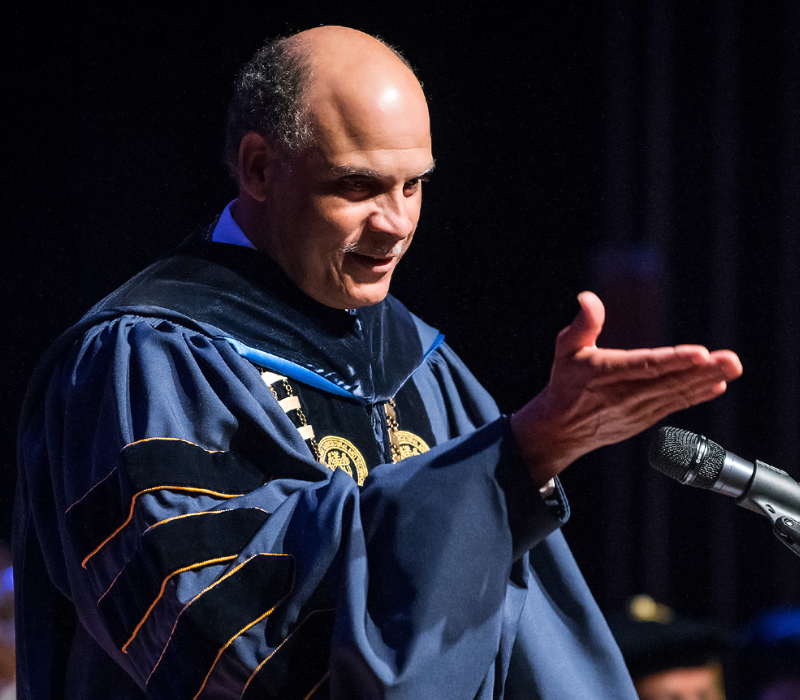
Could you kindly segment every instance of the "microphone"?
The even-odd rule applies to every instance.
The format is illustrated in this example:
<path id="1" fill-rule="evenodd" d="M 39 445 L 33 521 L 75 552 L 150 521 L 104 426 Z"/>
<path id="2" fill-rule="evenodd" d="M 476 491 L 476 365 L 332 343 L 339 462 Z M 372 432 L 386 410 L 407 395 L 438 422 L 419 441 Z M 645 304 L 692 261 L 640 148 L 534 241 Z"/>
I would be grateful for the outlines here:
<path id="1" fill-rule="evenodd" d="M 649 459 L 651 466 L 668 476 L 684 484 L 715 491 L 735 498 L 738 505 L 768 517 L 772 523 L 774 532 L 779 539 L 800 556 L 800 485 L 787 473 L 760 461 L 753 463 L 725 450 L 721 446 L 705 437 L 685 430 L 669 426 L 660 428 L 649 447 Z"/>

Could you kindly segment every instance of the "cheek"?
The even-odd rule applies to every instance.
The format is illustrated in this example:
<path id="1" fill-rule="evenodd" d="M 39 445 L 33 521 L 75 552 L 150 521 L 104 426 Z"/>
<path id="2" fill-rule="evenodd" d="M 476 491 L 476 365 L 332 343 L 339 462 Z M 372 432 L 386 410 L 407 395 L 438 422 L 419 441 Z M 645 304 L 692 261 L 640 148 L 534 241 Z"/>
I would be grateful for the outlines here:
<path id="1" fill-rule="evenodd" d="M 345 245 L 356 241 L 364 228 L 367 217 L 364 207 L 358 204 L 348 203 L 339 203 L 324 207 L 320 207 L 315 214 L 320 229 L 324 229 L 324 235 L 330 246 L 338 249 Z"/>
<path id="2" fill-rule="evenodd" d="M 422 196 L 421 192 L 415 197 L 409 198 L 409 205 L 407 210 L 409 216 L 415 223 L 419 221 L 420 216 L 422 200 Z"/>
<path id="3" fill-rule="evenodd" d="M 412 224 L 412 237 L 420 218 L 421 210 L 421 192 L 417 196 L 411 197 L 406 200 L 405 212 L 408 219 Z"/>

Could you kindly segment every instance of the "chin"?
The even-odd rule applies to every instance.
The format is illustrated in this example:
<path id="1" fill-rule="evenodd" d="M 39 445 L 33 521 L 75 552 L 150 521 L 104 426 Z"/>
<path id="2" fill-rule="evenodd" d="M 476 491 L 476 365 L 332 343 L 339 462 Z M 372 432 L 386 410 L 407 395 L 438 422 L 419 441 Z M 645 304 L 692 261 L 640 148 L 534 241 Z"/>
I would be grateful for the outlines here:
<path id="1" fill-rule="evenodd" d="M 387 295 L 389 291 L 389 284 L 387 280 L 385 283 L 373 284 L 366 284 L 358 285 L 352 289 L 347 289 L 345 293 L 347 300 L 343 308 L 358 308 L 364 306 L 370 306 L 381 302 Z"/>

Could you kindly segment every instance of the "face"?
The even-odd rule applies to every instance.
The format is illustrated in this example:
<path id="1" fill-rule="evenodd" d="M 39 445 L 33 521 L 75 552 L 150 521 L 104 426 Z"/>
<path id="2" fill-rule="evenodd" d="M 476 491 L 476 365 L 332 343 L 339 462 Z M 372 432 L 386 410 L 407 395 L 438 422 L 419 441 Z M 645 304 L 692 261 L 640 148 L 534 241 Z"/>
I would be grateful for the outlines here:
<path id="1" fill-rule="evenodd" d="M 725 696 L 723 686 L 721 665 L 714 663 L 706 666 L 689 668 L 681 668 L 650 675 L 637 680 L 635 686 L 640 700 L 724 700 Z"/>
<path id="2" fill-rule="evenodd" d="M 264 225 L 268 227 L 268 251 L 300 289 L 319 302 L 335 308 L 356 308 L 377 303 L 387 295 L 393 271 L 411 243 L 420 214 L 422 186 L 433 167 L 427 109 L 420 89 L 407 95 L 391 85 L 377 92 L 377 98 L 362 104 L 355 100 L 343 105 L 342 100 L 318 98 L 314 112 L 318 138 L 315 146 L 275 166 L 269 196 L 269 212 Z"/>

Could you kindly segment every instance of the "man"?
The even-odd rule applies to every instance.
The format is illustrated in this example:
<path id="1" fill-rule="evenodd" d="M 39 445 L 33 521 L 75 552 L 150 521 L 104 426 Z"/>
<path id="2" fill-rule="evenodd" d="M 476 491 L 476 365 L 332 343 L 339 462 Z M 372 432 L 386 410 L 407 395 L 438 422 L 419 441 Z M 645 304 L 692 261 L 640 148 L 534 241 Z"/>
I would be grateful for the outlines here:
<path id="1" fill-rule="evenodd" d="M 568 512 L 556 475 L 580 454 L 637 433 L 672 411 L 715 397 L 742 371 L 736 355 L 693 346 L 627 352 L 596 349 L 604 308 L 594 294 L 581 294 L 579 316 L 558 338 L 551 380 L 543 392 L 508 420 L 435 332 L 387 294 L 391 277 L 412 239 L 420 212 L 422 184 L 433 167 L 427 107 L 419 83 L 400 57 L 374 38 L 342 27 L 320 27 L 268 46 L 242 71 L 230 109 L 227 153 L 240 193 L 216 223 L 113 293 L 64 336 L 39 367 L 24 409 L 20 436 L 21 476 L 16 520 L 20 694 L 24 698 L 609 698 L 636 697 L 618 651 L 558 531 Z"/>
<path id="2" fill-rule="evenodd" d="M 609 625 L 622 653 L 640 700 L 725 700 L 725 690 L 722 661 L 728 646 L 726 638 L 708 621 L 676 616 L 672 609 L 655 601 L 648 595 L 638 595 L 630 599 L 626 615 L 609 616 Z"/>

